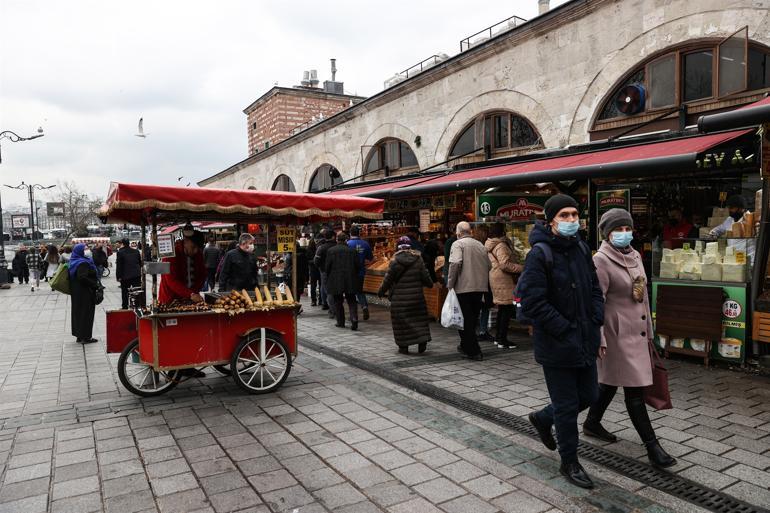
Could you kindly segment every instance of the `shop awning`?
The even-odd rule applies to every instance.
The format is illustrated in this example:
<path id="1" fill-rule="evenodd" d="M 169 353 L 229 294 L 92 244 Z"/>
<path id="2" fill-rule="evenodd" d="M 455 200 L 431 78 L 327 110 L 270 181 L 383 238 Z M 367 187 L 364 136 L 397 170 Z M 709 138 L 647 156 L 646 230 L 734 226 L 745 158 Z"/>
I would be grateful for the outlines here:
<path id="1" fill-rule="evenodd" d="M 496 187 L 578 179 L 587 177 L 594 178 L 617 176 L 649 176 L 663 171 L 676 172 L 694 171 L 696 167 L 695 161 L 703 152 L 753 131 L 753 128 L 708 135 L 701 135 L 644 144 L 629 145 L 622 147 L 573 154 L 455 172 L 447 174 L 411 178 L 400 181 L 345 189 L 332 193 L 388 198 Z"/>

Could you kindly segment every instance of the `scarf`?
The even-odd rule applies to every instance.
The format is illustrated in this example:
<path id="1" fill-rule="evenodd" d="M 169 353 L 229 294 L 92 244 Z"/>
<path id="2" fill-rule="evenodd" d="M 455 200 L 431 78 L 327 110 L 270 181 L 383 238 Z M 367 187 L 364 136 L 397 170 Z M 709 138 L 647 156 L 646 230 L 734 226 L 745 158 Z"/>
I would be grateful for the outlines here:
<path id="1" fill-rule="evenodd" d="M 77 268 L 82 264 L 87 264 L 96 274 L 97 270 L 96 267 L 92 259 L 85 256 L 84 254 L 86 245 L 81 243 L 74 246 L 69 262 L 69 267 L 68 269 L 70 277 L 73 278 L 76 276 Z"/>

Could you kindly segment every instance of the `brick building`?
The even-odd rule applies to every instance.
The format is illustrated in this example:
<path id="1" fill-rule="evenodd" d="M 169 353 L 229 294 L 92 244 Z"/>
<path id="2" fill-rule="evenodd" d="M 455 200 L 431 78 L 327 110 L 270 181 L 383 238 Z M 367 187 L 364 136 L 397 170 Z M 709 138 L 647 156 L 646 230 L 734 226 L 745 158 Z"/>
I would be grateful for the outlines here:
<path id="1" fill-rule="evenodd" d="M 246 108 L 243 112 L 247 115 L 248 147 L 249 155 L 253 155 L 288 138 L 301 130 L 330 117 L 366 98 L 328 91 L 331 87 L 322 88 L 310 86 L 282 87 L 275 86 Z M 337 91 L 343 91 L 338 86 Z"/>

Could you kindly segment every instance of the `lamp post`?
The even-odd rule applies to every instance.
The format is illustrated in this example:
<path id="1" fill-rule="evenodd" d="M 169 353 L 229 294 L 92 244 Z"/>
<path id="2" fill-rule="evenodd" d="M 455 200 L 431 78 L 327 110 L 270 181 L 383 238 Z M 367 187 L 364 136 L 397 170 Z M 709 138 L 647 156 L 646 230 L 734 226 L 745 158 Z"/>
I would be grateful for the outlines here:
<path id="1" fill-rule="evenodd" d="M 19 185 L 15 186 L 5 185 L 7 188 L 22 190 L 27 189 L 30 207 L 30 222 L 32 233 L 32 238 L 33 246 L 36 241 L 36 231 L 35 214 L 36 210 L 34 204 L 34 190 L 46 190 L 55 187 L 55 185 L 45 186 L 38 184 L 27 184 L 22 181 Z"/>
<path id="2" fill-rule="evenodd" d="M 4 285 L 8 282 L 7 265 L 5 257 L 5 237 L 3 217 L 2 202 L 0 196 L 0 286 Z M 0 132 L 0 141 L 3 139 L 7 139 L 13 142 L 27 141 L 44 136 L 42 128 L 38 128 L 38 134 L 28 137 L 22 137 L 11 131 L 4 131 Z M 0 164 L 2 161 L 2 154 L 0 150 Z"/>

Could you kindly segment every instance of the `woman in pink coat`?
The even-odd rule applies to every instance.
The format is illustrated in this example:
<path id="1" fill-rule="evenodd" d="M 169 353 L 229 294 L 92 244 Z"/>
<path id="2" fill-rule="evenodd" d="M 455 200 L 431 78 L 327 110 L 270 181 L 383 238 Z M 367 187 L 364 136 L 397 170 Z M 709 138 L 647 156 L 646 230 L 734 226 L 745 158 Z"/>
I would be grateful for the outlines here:
<path id="1" fill-rule="evenodd" d="M 618 439 L 601 425 L 602 417 L 619 387 L 624 387 L 625 403 L 630 419 L 646 448 L 650 462 L 657 467 L 669 467 L 676 464 L 676 460 L 666 453 L 659 444 L 649 418 L 643 396 L 643 389 L 652 384 L 652 367 L 650 351 L 650 341 L 653 335 L 645 273 L 639 253 L 630 246 L 633 235 L 633 219 L 627 211 L 622 209 L 611 209 L 600 218 L 599 227 L 605 238 L 594 258 L 599 282 L 605 297 L 605 311 L 599 360 L 597 364 L 599 387 L 599 397 L 591 407 L 583 427 L 584 434 L 609 442 L 614 442 Z"/>

